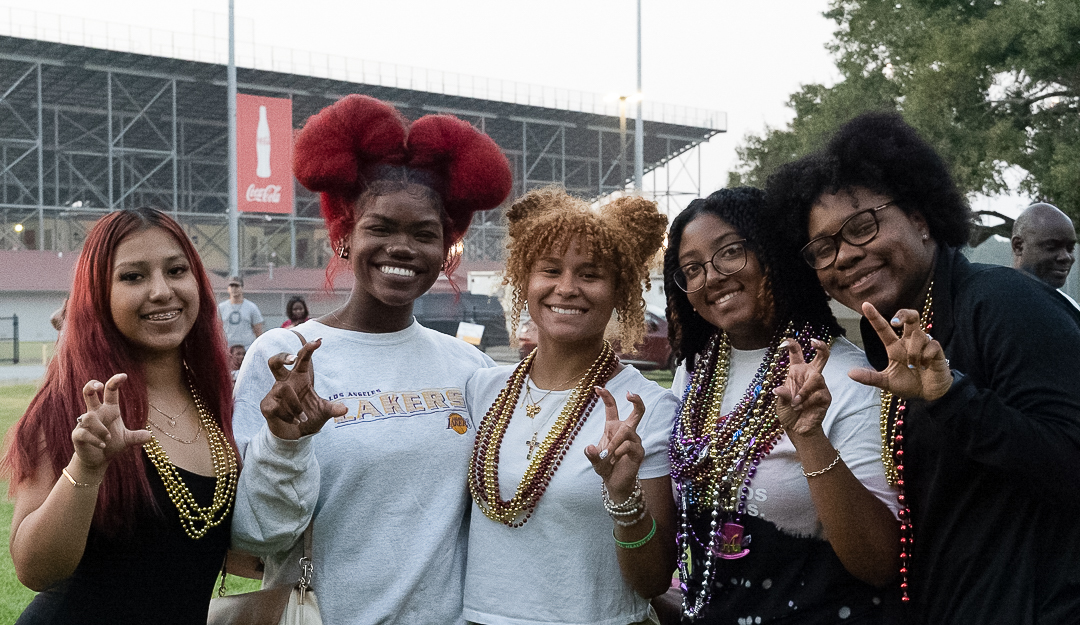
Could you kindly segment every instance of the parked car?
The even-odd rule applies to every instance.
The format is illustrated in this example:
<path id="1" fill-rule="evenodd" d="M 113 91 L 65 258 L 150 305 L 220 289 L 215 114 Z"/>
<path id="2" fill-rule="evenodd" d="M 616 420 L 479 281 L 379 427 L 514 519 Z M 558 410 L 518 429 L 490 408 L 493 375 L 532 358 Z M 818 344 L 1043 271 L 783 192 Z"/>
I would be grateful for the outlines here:
<path id="1" fill-rule="evenodd" d="M 633 365 L 640 370 L 673 369 L 672 353 L 668 340 L 668 331 L 666 318 L 651 311 L 647 310 L 645 314 L 646 332 L 643 342 L 636 351 L 630 354 L 619 352 L 619 356 L 622 362 Z M 519 357 L 523 359 L 536 347 L 536 327 L 527 313 L 523 313 L 516 336 L 519 342 Z M 617 341 L 613 345 L 617 352 L 620 347 Z"/>
<path id="2" fill-rule="evenodd" d="M 483 351 L 491 346 L 502 346 L 509 345 L 509 335 L 507 331 L 504 312 L 497 297 L 464 292 L 459 294 L 451 292 L 427 292 L 414 302 L 413 313 L 421 325 L 452 336 L 457 336 L 459 323 L 464 322 L 474 323 L 484 326 L 484 330 L 479 347 Z"/>

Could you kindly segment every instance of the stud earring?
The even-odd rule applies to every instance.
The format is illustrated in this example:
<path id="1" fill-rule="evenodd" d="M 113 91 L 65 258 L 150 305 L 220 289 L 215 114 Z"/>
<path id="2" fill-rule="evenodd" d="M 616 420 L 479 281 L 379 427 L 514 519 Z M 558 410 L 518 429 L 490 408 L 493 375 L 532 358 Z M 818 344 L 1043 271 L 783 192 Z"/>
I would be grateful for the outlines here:
<path id="1" fill-rule="evenodd" d="M 923 233 L 925 234 L 922 234 L 922 239 L 923 241 L 927 241 L 929 239 L 929 235 L 927 233 Z"/>
<path id="2" fill-rule="evenodd" d="M 343 244 L 339 249 L 338 253 L 338 257 L 343 260 L 348 260 L 350 251 L 348 247 Z"/>

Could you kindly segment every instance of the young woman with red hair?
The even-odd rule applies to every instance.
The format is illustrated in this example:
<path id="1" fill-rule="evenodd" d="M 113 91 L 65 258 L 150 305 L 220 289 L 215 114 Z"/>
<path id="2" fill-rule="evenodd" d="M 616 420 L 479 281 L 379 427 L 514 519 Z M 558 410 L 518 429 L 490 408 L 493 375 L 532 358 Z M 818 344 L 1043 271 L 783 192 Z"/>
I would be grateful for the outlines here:
<path id="1" fill-rule="evenodd" d="M 196 250 L 177 223 L 156 209 L 140 208 L 114 212 L 100 219 L 88 235 L 77 265 L 63 332 L 39 393 L 13 429 L 4 463 L 15 504 L 9 547 L 20 582 L 40 592 L 17 623 L 205 623 L 210 596 L 229 543 L 229 524 L 239 465 L 231 433 L 231 386 L 223 338 L 212 290 Z"/>
<path id="2" fill-rule="evenodd" d="M 427 116 L 408 124 L 392 106 L 368 97 L 352 94 L 312 117 L 297 138 L 293 168 L 300 183 L 321 194 L 321 206 L 332 243 L 343 262 L 330 265 L 329 273 L 348 265 L 355 279 L 348 301 L 337 310 L 289 329 L 272 329 L 254 341 L 238 376 L 235 407 L 237 435 L 247 466 L 239 486 L 233 537 L 237 546 L 267 559 L 265 583 L 297 577 L 296 559 L 288 556 L 310 524 L 312 529 L 313 582 L 324 623 L 460 623 L 469 499 L 464 478 L 474 438 L 474 421 L 464 399 L 465 382 L 475 370 L 493 365 L 491 359 L 463 341 L 420 326 L 413 317 L 413 304 L 457 258 L 449 250 L 464 237 L 474 211 L 495 208 L 508 196 L 512 182 L 508 162 L 493 141 L 462 120 L 442 115 Z"/>

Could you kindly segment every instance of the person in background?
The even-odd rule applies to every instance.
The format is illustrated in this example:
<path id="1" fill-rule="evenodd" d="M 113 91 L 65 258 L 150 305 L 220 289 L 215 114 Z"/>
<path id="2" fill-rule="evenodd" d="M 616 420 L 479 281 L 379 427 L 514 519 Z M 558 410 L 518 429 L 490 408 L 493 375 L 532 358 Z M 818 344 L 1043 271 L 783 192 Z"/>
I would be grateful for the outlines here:
<path id="1" fill-rule="evenodd" d="M 241 344 L 230 345 L 229 350 L 231 373 L 232 378 L 235 380 L 244 360 L 246 353 L 245 347 Z"/>
<path id="2" fill-rule="evenodd" d="M 65 297 L 60 307 L 52 313 L 49 320 L 51 324 L 58 333 L 62 331 L 65 318 L 68 301 L 69 298 Z"/>
<path id="3" fill-rule="evenodd" d="M 565 624 L 604 623 L 615 625 L 648 622 L 651 598 L 669 588 L 675 564 L 674 513 L 666 445 L 677 402 L 670 392 L 618 360 L 604 332 L 616 312 L 622 345 L 640 344 L 645 328 L 643 285 L 648 282 L 648 264 L 662 244 L 666 221 L 653 202 L 640 197 L 622 197 L 594 212 L 585 201 L 569 196 L 562 188 L 553 187 L 529 192 L 510 207 L 506 283 L 513 288 L 513 318 L 527 305 L 537 332 L 537 347 L 519 364 L 477 371 L 469 381 L 465 399 L 475 411 L 488 411 L 479 424 L 468 480 L 474 503 L 470 520 L 463 617 L 473 623 Z"/>
<path id="4" fill-rule="evenodd" d="M 230 540 L 230 523 L 239 462 L 231 433 L 232 391 L 224 340 L 214 306 L 214 295 L 198 255 L 181 227 L 164 213 L 148 208 L 118 210 L 101 218 L 88 234 L 78 262 L 67 310 L 67 320 L 40 390 L 11 432 L 3 465 L 15 503 L 9 547 L 20 582 L 39 592 L 17 623 L 21 624 L 206 624 L 209 601 Z"/>
<path id="5" fill-rule="evenodd" d="M 1074 305 L 1080 307 L 1074 299 L 1060 291 L 1065 284 L 1069 272 L 1076 258 L 1076 231 L 1072 220 L 1055 206 L 1045 203 L 1036 203 L 1026 208 L 1016 219 L 1013 226 L 1011 241 L 1014 268 L 1026 272 L 1056 289 Z"/>
<path id="6" fill-rule="evenodd" d="M 240 276 L 231 276 L 228 282 L 229 299 L 218 304 L 218 310 L 225 333 L 227 345 L 241 344 L 247 349 L 256 338 L 263 333 L 264 325 L 263 317 L 257 305 L 244 298 L 243 281 Z"/>
<path id="7" fill-rule="evenodd" d="M 349 268 L 355 277 L 347 303 L 329 314 L 289 329 L 274 328 L 254 342 L 238 377 L 235 394 L 237 439 L 244 453 L 245 469 L 239 486 L 233 536 L 237 546 L 267 559 L 265 584 L 296 581 L 297 560 L 290 556 L 310 523 L 312 530 L 313 587 L 317 590 L 323 621 L 329 625 L 450 625 L 461 621 L 469 499 L 464 478 L 475 433 L 476 407 L 465 401 L 464 388 L 471 373 L 495 363 L 466 342 L 419 325 L 413 315 L 414 302 L 434 284 L 441 270 L 450 275 L 458 258 L 451 250 L 464 236 L 475 212 L 501 205 L 513 186 L 509 163 L 496 144 L 465 121 L 446 115 L 427 115 L 409 124 L 393 106 L 367 96 L 349 95 L 309 119 L 295 142 L 294 172 L 300 184 L 321 194 L 320 205 L 338 259 L 327 272 Z"/>
<path id="8" fill-rule="evenodd" d="M 1080 534 L 1075 527 L 1080 511 L 1080 412 L 1080 313 L 1046 286 L 1010 268 L 969 263 L 960 249 L 970 240 L 971 210 L 942 158 L 898 113 L 866 113 L 841 126 L 822 151 L 783 167 L 769 179 L 770 223 L 802 245 L 803 258 L 834 301 L 862 314 L 862 337 L 872 369 L 852 369 L 850 378 L 883 390 L 882 457 L 903 498 L 900 511 L 903 566 L 900 577 L 907 622 L 918 624 L 986 624 L 1075 623 L 1080 610 Z"/>
<path id="9" fill-rule="evenodd" d="M 305 299 L 301 296 L 294 296 L 288 300 L 285 310 L 287 319 L 281 326 L 283 328 L 288 328 L 300 325 L 309 320 L 309 311 Z"/>

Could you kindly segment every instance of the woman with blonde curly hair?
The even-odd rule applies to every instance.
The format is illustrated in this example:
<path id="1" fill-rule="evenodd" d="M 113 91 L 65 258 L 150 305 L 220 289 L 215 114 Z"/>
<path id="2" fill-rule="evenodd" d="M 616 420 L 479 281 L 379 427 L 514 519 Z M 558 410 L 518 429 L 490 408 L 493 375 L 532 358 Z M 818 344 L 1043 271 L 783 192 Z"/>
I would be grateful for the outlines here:
<path id="1" fill-rule="evenodd" d="M 638 197 L 620 198 L 597 211 L 557 187 L 530 192 L 509 209 L 509 255 L 504 282 L 513 288 L 513 320 L 526 305 L 537 328 L 537 348 L 518 365 L 478 370 L 465 388 L 468 404 L 487 413 L 479 426 L 468 481 L 475 504 L 470 524 L 464 618 L 475 623 L 597 623 L 616 625 L 645 622 L 650 618 L 649 599 L 667 590 L 675 565 L 673 504 L 666 447 L 676 403 L 673 395 L 619 360 L 604 335 L 613 312 L 618 316 L 621 345 L 630 346 L 642 339 L 644 323 L 643 285 L 648 283 L 648 262 L 661 246 L 666 222 L 654 203 Z"/>

